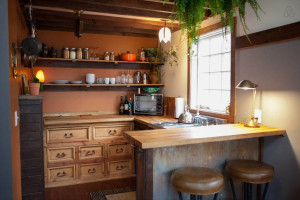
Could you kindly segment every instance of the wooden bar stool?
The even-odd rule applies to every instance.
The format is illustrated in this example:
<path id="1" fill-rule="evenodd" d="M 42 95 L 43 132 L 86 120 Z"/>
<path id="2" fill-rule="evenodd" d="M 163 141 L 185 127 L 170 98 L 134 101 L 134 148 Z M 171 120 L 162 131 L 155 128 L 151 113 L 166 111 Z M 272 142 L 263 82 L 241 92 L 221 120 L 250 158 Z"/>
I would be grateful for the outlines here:
<path id="1" fill-rule="evenodd" d="M 251 200 L 252 196 L 252 184 L 266 184 L 264 189 L 263 196 L 263 200 L 265 200 L 265 199 L 269 184 L 273 178 L 274 174 L 274 169 L 272 166 L 262 162 L 253 160 L 231 160 L 233 161 L 228 161 L 226 165 L 225 170 L 226 173 L 229 178 L 233 197 L 234 200 L 237 200 L 236 194 L 234 188 L 233 179 L 239 180 L 243 182 L 244 184 L 244 200 Z"/>
<path id="2" fill-rule="evenodd" d="M 223 186 L 223 176 L 217 171 L 213 169 L 201 167 L 185 167 L 174 171 L 171 177 L 171 182 L 178 192 L 180 200 L 182 200 L 182 192 L 185 193 L 190 194 L 190 199 L 198 200 L 202 200 L 203 195 L 207 195 L 214 194 L 214 200 L 217 200 L 218 192 L 222 190 Z"/>

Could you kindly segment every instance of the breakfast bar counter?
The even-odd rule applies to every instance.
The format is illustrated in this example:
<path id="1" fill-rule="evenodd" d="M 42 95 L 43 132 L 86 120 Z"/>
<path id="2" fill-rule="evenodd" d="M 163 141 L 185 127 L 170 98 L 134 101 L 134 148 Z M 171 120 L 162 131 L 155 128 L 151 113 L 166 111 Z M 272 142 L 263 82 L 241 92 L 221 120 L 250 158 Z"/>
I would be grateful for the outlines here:
<path id="1" fill-rule="evenodd" d="M 173 187 L 170 182 L 170 178 L 173 171 L 182 167 L 189 166 L 197 166 L 213 168 L 219 171 L 226 178 L 223 172 L 225 164 L 229 160 L 240 159 L 261 160 L 263 148 L 263 137 L 272 136 L 281 136 L 285 135 L 285 130 L 263 126 L 259 128 L 249 128 L 239 124 L 225 124 L 227 125 L 204 126 L 187 128 L 165 129 L 160 129 L 137 131 L 125 131 L 125 136 L 135 148 L 135 160 L 137 188 L 136 194 L 138 200 L 171 200 L 178 199 L 177 191 Z M 228 182 L 224 180 L 225 185 L 223 189 L 219 194 L 219 199 L 230 199 L 231 197 Z M 189 199 L 188 194 L 183 194 L 183 200 Z M 238 191 L 237 196 L 241 195 Z"/>

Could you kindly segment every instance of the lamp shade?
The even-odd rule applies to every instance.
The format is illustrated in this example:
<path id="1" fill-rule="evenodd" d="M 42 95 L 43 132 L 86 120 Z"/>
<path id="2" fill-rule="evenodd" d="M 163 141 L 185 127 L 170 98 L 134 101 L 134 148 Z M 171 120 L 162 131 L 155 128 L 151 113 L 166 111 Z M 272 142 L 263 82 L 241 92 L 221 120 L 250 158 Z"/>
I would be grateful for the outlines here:
<path id="1" fill-rule="evenodd" d="M 38 71 L 36 75 L 36 77 L 40 80 L 38 81 L 44 83 L 45 79 L 44 74 L 42 70 L 38 70 Z"/>
<path id="2" fill-rule="evenodd" d="M 250 82 L 252 81 L 247 80 L 243 80 L 239 82 L 236 87 L 238 89 L 255 89 L 259 86 L 257 84 Z"/>
<path id="3" fill-rule="evenodd" d="M 166 43 L 170 41 L 171 41 L 171 32 L 169 28 L 165 27 L 164 26 L 161 30 L 160 28 L 159 34 L 159 38 L 160 42 L 163 41 Z"/>

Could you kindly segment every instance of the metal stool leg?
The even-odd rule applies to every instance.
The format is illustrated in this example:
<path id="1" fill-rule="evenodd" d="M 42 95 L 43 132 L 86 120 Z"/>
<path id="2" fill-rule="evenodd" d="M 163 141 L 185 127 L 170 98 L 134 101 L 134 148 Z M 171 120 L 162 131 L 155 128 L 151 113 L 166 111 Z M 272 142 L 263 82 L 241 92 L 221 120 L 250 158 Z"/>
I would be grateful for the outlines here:
<path id="1" fill-rule="evenodd" d="M 199 200 L 203 200 L 203 196 L 201 195 L 196 195 L 196 199 Z"/>
<path id="2" fill-rule="evenodd" d="M 213 200 L 217 200 L 218 194 L 219 193 L 215 193 Z"/>
<path id="3" fill-rule="evenodd" d="M 244 184 L 244 200 L 248 200 L 248 183 L 244 182 L 243 186 Z"/>
<path id="4" fill-rule="evenodd" d="M 192 194 L 190 196 L 190 200 L 196 200 L 196 196 Z"/>
<path id="5" fill-rule="evenodd" d="M 252 184 L 250 183 L 248 183 L 248 200 L 252 200 Z"/>
<path id="6" fill-rule="evenodd" d="M 263 194 L 263 200 L 265 200 L 266 195 L 269 185 L 269 183 L 266 183 Z"/>
<path id="7" fill-rule="evenodd" d="M 183 200 L 182 193 L 179 191 L 178 190 L 179 200 Z"/>
<path id="8" fill-rule="evenodd" d="M 233 200 L 237 200 L 237 199 L 234 187 L 233 180 L 231 178 L 229 179 L 232 192 L 233 198 Z"/>

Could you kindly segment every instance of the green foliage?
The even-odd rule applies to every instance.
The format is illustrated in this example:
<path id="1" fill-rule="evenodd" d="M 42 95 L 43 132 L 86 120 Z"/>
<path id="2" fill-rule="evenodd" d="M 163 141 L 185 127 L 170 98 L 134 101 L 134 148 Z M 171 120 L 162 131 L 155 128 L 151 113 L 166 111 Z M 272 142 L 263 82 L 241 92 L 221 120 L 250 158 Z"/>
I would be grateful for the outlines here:
<path id="1" fill-rule="evenodd" d="M 209 9 L 213 16 L 220 14 L 221 18 L 221 22 L 223 26 L 229 26 L 233 32 L 234 21 L 234 17 L 236 13 L 236 7 L 242 24 L 245 34 L 247 30 L 247 26 L 245 22 L 245 6 L 247 2 L 254 11 L 257 17 L 259 18 L 258 14 L 258 10 L 262 10 L 256 0 L 174 0 L 176 7 L 176 13 L 175 17 L 179 22 L 182 28 L 182 30 L 186 30 L 188 36 L 194 44 L 198 41 L 197 37 L 199 34 L 201 28 L 201 24 L 205 16 L 205 14 Z M 166 0 L 164 1 L 170 1 Z"/>

